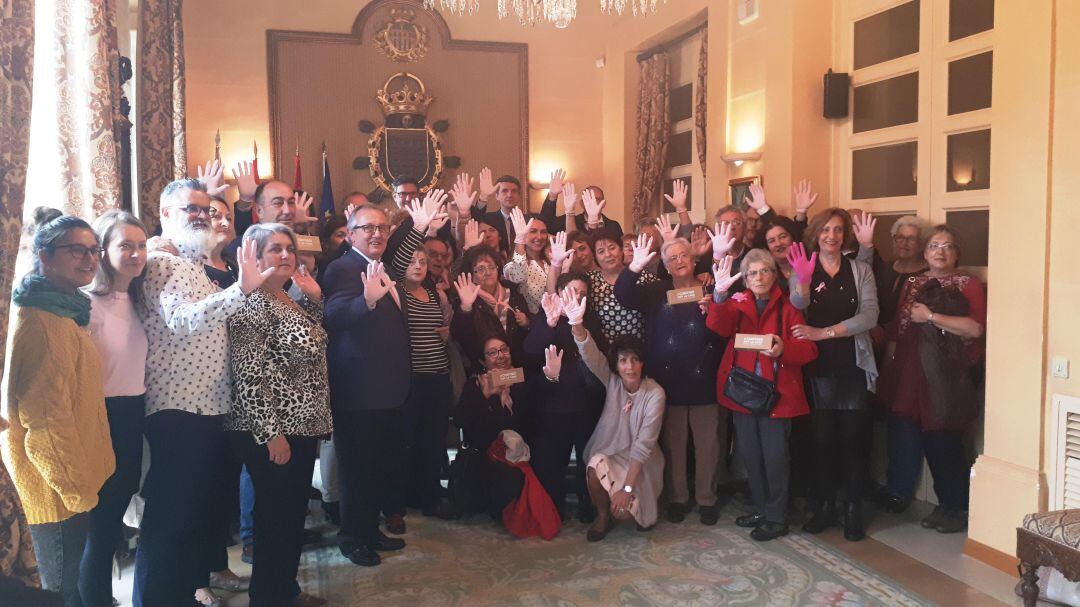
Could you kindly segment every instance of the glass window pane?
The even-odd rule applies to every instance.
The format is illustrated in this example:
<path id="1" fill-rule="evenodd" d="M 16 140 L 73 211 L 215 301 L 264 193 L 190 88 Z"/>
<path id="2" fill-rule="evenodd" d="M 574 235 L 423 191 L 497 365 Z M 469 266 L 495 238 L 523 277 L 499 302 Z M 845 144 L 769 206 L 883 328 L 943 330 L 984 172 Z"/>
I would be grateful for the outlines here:
<path id="1" fill-rule="evenodd" d="M 692 84 L 687 84 L 671 90 L 669 96 L 669 120 L 673 124 L 692 117 Z"/>
<path id="2" fill-rule="evenodd" d="M 919 51 L 919 1 L 915 0 L 854 22 L 854 68 L 859 69 L 911 54 Z"/>
<path id="3" fill-rule="evenodd" d="M 972 210 L 950 211 L 946 212 L 946 224 L 958 231 L 960 251 L 959 266 L 984 267 L 988 265 L 988 232 L 989 210 Z"/>
<path id="4" fill-rule="evenodd" d="M 994 23 L 994 0 L 950 0 L 949 33 L 949 40 L 953 41 L 985 31 L 993 29 Z"/>
<path id="5" fill-rule="evenodd" d="M 669 179 L 665 179 L 663 183 L 663 194 L 669 195 L 673 195 L 673 183 L 677 180 L 683 180 L 687 188 L 687 210 L 691 212 L 694 208 L 693 203 L 693 198 L 692 177 L 687 176 Z M 666 198 L 661 197 L 662 213 L 675 213 L 674 207 L 668 202 Z"/>
<path id="6" fill-rule="evenodd" d="M 897 144 L 856 150 L 852 151 L 852 199 L 860 199 L 905 196 L 915 195 L 917 190 L 917 166 L 918 144 L 914 141 Z"/>
<path id="7" fill-rule="evenodd" d="M 951 115 L 991 107 L 992 97 L 992 79 L 993 57 L 992 50 L 981 54 L 950 62 L 949 67 L 948 102 L 948 114 Z"/>
<path id="8" fill-rule="evenodd" d="M 948 136 L 947 145 L 947 192 L 972 190 L 985 189 L 990 188 L 990 156 L 991 130 L 982 130 L 956 134 Z"/>
<path id="9" fill-rule="evenodd" d="M 918 122 L 918 106 L 919 76 L 916 72 L 864 85 L 855 87 L 854 95 L 853 132 L 859 132 Z"/>
<path id="10" fill-rule="evenodd" d="M 676 167 L 690 164 L 693 158 L 692 141 L 692 134 L 691 130 L 671 135 L 668 146 L 666 168 Z"/>

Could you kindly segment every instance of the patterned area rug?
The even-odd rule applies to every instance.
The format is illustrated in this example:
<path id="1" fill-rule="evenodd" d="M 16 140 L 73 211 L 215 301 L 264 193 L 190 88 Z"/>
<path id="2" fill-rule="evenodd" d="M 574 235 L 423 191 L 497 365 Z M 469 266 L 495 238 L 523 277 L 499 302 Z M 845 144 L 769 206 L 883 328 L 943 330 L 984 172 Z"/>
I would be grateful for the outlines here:
<path id="1" fill-rule="evenodd" d="M 515 539 L 483 515 L 452 523 L 410 515 L 406 550 L 385 554 L 382 566 L 363 569 L 352 564 L 333 546 L 304 553 L 299 580 L 306 591 L 328 598 L 333 606 L 392 606 L 411 607 L 476 606 L 581 607 L 597 605 L 708 607 L 719 606 L 919 606 L 932 604 L 806 534 L 796 533 L 765 544 L 752 541 L 747 530 L 734 526 L 732 512 L 726 512 L 716 527 L 701 526 L 693 516 L 681 525 L 661 523 L 648 533 L 623 525 L 612 531 L 604 541 L 593 544 L 585 542 L 585 525 L 569 522 L 553 541 Z"/>

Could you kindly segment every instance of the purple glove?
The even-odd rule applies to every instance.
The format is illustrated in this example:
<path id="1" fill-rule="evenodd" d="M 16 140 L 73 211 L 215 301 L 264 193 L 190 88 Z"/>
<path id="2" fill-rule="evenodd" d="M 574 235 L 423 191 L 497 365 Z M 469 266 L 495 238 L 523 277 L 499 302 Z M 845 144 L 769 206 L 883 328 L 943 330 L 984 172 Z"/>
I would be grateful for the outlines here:
<path id="1" fill-rule="evenodd" d="M 811 283 L 812 276 L 817 260 L 817 252 L 813 253 L 810 258 L 807 258 L 804 246 L 800 243 L 794 243 L 789 248 L 787 255 L 788 261 L 796 277 L 799 284 L 807 286 Z"/>

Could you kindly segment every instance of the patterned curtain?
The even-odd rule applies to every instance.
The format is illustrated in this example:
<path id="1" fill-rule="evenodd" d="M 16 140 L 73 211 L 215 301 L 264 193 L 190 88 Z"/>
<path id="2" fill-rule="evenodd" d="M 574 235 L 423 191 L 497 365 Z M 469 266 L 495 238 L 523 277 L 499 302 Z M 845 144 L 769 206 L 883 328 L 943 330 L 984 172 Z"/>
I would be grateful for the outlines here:
<path id="1" fill-rule="evenodd" d="M 10 300 L 15 270 L 15 261 L 19 248 L 29 153 L 34 44 L 34 0 L 0 0 L 0 370 L 4 364 Z M 30 535 L 14 486 L 4 466 L 0 462 L 0 576 L 11 577 L 31 586 L 40 586 Z M 0 416 L 0 431 L 7 425 Z"/>
<path id="2" fill-rule="evenodd" d="M 707 87 L 708 65 L 708 30 L 706 26 L 701 31 L 701 41 L 699 54 L 694 112 L 695 118 L 695 131 L 697 154 L 703 177 L 706 177 L 706 147 L 707 137 L 706 133 L 707 117 Z"/>
<path id="3" fill-rule="evenodd" d="M 187 176 L 185 121 L 185 69 L 182 18 L 182 0 L 142 0 L 139 4 L 139 52 L 137 61 L 138 79 L 137 99 L 139 120 L 138 131 L 138 182 L 140 217 L 152 231 L 157 225 L 159 216 L 159 197 L 161 191 L 170 181 Z"/>
<path id="4" fill-rule="evenodd" d="M 120 111 L 119 51 L 116 24 L 116 0 L 56 0 L 38 4 L 35 16 L 38 70 L 34 75 L 37 92 L 34 99 L 27 204 L 57 207 L 66 213 L 91 220 L 111 209 L 118 208 L 121 202 L 120 145 L 116 132 L 126 121 Z"/>
<path id="5" fill-rule="evenodd" d="M 660 206 L 659 200 L 670 130 L 668 107 L 669 103 L 669 58 L 665 52 L 658 52 L 640 62 L 640 80 L 637 119 L 637 135 L 635 156 L 638 179 L 633 201 L 634 221 L 658 214 Z"/>

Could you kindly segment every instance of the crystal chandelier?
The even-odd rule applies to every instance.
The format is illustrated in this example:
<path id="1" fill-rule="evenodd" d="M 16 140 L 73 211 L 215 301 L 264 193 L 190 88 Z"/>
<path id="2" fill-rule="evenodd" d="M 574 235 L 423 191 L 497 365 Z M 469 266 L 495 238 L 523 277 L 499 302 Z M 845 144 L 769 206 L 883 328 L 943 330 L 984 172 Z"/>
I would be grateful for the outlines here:
<path id="1" fill-rule="evenodd" d="M 448 11 L 452 14 L 471 15 L 475 13 L 479 7 L 479 0 L 441 0 L 441 5 L 442 9 Z M 435 10 L 436 6 L 436 0 L 424 0 L 424 7 L 430 10 Z"/>
<path id="2" fill-rule="evenodd" d="M 516 15 L 522 25 L 533 26 L 546 19 L 545 4 L 545 0 L 498 0 L 498 15 L 501 20 L 512 13 Z"/>
<path id="3" fill-rule="evenodd" d="M 600 0 L 601 11 L 609 13 L 613 11 L 618 15 L 622 15 L 625 10 L 628 3 L 630 4 L 633 16 L 644 15 L 656 12 L 658 0 Z M 667 0 L 663 0 L 665 4 Z"/>

